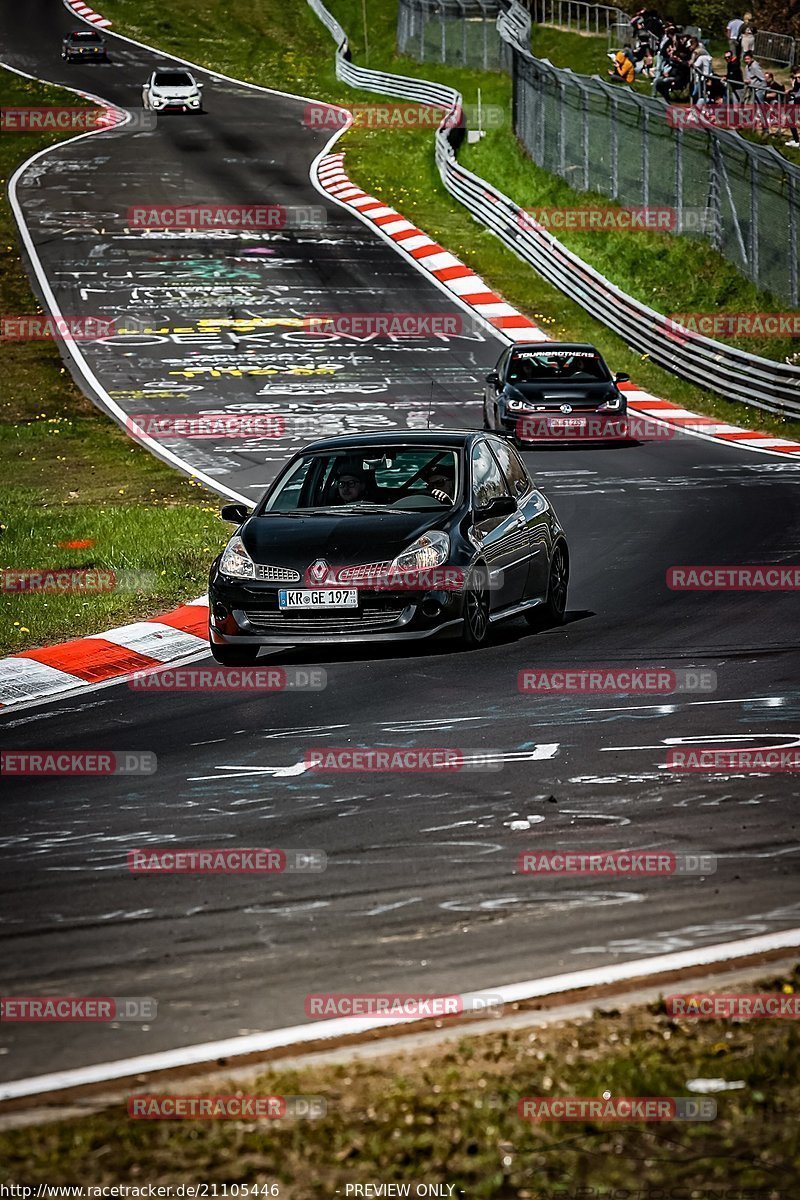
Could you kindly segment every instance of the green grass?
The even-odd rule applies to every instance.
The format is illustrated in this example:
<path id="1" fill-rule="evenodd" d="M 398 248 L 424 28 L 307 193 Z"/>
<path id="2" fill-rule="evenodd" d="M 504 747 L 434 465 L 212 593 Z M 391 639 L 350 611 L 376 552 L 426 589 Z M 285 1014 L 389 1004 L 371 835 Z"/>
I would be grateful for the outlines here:
<path id="1" fill-rule="evenodd" d="M 5 482 L 0 499 L 0 569 L 89 568 L 142 573 L 140 588 L 90 596 L 0 593 L 0 655 L 101 630 L 111 625 L 156 614 L 204 592 L 207 566 L 225 536 L 225 528 L 217 516 L 218 499 L 199 485 L 169 469 L 131 441 L 77 390 L 52 341 L 3 343 L 3 385 L 0 400 L 0 472 Z M 0 261 L 0 309 L 10 316 L 42 311 L 33 296 L 21 262 L 15 225 L 5 193 L 0 208 L 0 236 L 5 252 Z M 39 85 L 4 71 L 0 73 L 0 102 L 5 106 L 81 104 L 71 93 Z M 5 134 L 0 140 L 0 172 L 4 185 L 17 165 L 41 147 L 59 140 L 57 135 Z M 92 545 L 79 550 L 62 547 L 61 542 L 90 541 Z"/>
<path id="2" fill-rule="evenodd" d="M 0 1182 L 107 1185 L 117 1182 L 174 1185 L 185 1182 L 278 1184 L 280 1200 L 329 1200 L 353 1184 L 446 1183 L 471 1200 L 619 1195 L 650 1197 L 731 1195 L 794 1196 L 800 1141 L 800 1030 L 792 1019 L 743 1022 L 672 1020 L 659 1004 L 618 1012 L 610 1001 L 590 1019 L 488 1034 L 414 1052 L 339 1065 L 265 1071 L 249 1083 L 182 1084 L 180 1090 L 190 1094 L 310 1095 L 324 1098 L 328 1110 L 322 1118 L 272 1124 L 268 1121 L 149 1121 L 128 1119 L 124 1103 L 97 1114 L 0 1134 Z M 744 1087 L 717 1094 L 718 1113 L 712 1121 L 663 1124 L 532 1124 L 517 1117 L 517 1102 L 523 1096 L 690 1096 L 690 1079 L 742 1080 Z M 749 991 L 798 990 L 800 970 L 788 978 L 769 978 Z M 168 1083 L 137 1090 L 169 1094 Z"/>
<path id="3" fill-rule="evenodd" d="M 788 436 L 800 436 L 798 423 L 732 403 L 678 379 L 651 363 L 542 279 L 469 216 L 444 190 L 434 167 L 431 131 L 353 129 L 340 141 L 351 177 L 407 216 L 471 266 L 514 306 L 540 322 L 555 337 L 583 339 L 597 344 L 616 370 L 627 371 L 646 390 L 720 419 Z M 371 94 L 346 88 L 335 80 L 332 39 L 305 5 L 287 11 L 274 1 L 173 0 L 167 19 L 158 0 L 110 0 L 106 10 L 119 29 L 232 75 L 341 103 L 369 101 Z M 757 292 L 729 263 L 703 243 L 655 233 L 565 234 L 563 241 L 640 299 L 666 311 L 779 311 L 783 306 Z M 522 205 L 584 205 L 593 197 L 571 191 L 562 181 L 538 169 L 523 153 L 510 128 L 510 80 L 501 73 L 415 62 L 395 52 L 396 7 L 392 0 L 368 0 L 369 65 L 447 83 L 460 89 L 468 106 L 476 104 L 479 86 L 483 103 L 502 110 L 506 123 L 475 146 L 462 146 L 461 161 L 505 189 Z M 366 63 L 360 0 L 331 0 L 329 6 L 348 32 L 355 62 Z M 788 342 L 745 340 L 744 348 L 782 358 L 794 348 Z M 282 44 L 291 46 L 287 56 L 282 55 Z"/>

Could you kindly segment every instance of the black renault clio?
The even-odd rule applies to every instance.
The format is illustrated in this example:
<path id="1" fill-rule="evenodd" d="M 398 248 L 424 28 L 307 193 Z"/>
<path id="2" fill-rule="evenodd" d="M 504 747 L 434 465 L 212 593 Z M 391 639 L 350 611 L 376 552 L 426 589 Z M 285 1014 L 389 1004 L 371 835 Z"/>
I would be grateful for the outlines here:
<path id="1" fill-rule="evenodd" d="M 316 441 L 292 458 L 249 515 L 245 504 L 227 504 L 221 515 L 239 526 L 210 571 L 210 650 L 217 661 L 232 665 L 253 662 L 261 646 L 327 642 L 398 641 L 453 634 L 472 647 L 485 644 L 493 623 L 520 613 L 532 624 L 561 622 L 566 608 L 569 556 L 565 534 L 550 503 L 533 483 L 518 453 L 506 440 L 488 433 L 456 432 L 367 433 Z"/>

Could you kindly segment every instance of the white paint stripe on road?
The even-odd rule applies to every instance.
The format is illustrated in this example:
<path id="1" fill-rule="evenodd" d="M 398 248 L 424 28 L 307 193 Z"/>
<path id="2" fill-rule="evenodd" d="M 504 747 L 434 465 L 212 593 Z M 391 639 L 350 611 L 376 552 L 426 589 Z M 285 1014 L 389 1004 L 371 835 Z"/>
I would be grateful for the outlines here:
<path id="1" fill-rule="evenodd" d="M 183 1047 L 136 1057 L 7 1082 L 0 1085 L 0 1101 L 29 1097 L 161 1071 L 213 1063 L 217 1060 L 234 1058 L 341 1037 L 397 1025 L 398 1021 L 391 1018 L 339 1018 Z M 550 977 L 480 989 L 480 993 L 463 993 L 461 999 L 477 994 L 499 996 L 505 1004 L 659 975 L 665 973 L 800 947 L 800 927 L 770 934 Z M 402 1023 L 413 1029 L 415 1022 L 411 1020 Z"/>

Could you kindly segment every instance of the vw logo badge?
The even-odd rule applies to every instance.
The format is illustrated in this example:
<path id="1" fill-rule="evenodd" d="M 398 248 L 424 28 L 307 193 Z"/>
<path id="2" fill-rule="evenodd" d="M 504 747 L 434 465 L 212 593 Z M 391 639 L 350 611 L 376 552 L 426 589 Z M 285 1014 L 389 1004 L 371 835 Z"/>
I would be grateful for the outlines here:
<path id="1" fill-rule="evenodd" d="M 573 410 L 571 405 L 567 404 L 562 404 L 560 407 L 560 411 L 565 414 L 571 413 Z"/>

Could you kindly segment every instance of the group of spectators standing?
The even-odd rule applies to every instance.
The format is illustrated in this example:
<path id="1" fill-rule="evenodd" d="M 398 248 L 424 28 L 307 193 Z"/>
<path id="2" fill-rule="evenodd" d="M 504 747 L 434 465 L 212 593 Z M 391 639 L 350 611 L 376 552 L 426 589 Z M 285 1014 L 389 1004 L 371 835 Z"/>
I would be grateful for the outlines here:
<path id="1" fill-rule="evenodd" d="M 756 28 L 750 13 L 732 18 L 725 29 L 729 47 L 725 54 L 725 75 L 715 73 L 711 54 L 699 38 L 669 22 L 664 22 L 655 9 L 641 9 L 631 19 L 633 39 L 613 56 L 613 66 L 608 75 L 630 85 L 638 75 L 650 79 L 653 91 L 669 103 L 684 99 L 699 107 L 742 104 L 752 104 L 762 116 L 763 127 L 767 131 L 778 120 L 779 126 L 787 125 L 791 133 L 787 146 L 800 147 L 800 137 L 791 114 L 800 107 L 800 66 L 793 68 L 791 84 L 787 87 L 776 80 L 773 72 L 764 70 L 754 56 Z M 784 123 L 781 113 L 789 118 Z"/>

